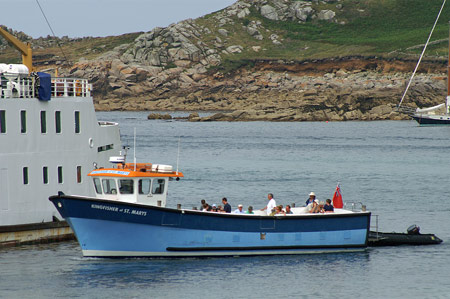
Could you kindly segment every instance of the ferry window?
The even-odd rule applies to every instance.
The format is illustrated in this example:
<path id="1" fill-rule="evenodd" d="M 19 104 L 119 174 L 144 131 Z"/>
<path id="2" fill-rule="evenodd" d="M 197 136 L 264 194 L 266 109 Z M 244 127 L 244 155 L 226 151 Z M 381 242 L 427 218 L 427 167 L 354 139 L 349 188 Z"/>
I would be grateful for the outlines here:
<path id="1" fill-rule="evenodd" d="M 22 110 L 21 112 L 20 110 L 21 127 L 21 133 L 26 133 L 26 111 Z"/>
<path id="2" fill-rule="evenodd" d="M 55 111 L 55 127 L 56 133 L 61 133 L 61 111 Z"/>
<path id="3" fill-rule="evenodd" d="M 102 181 L 104 193 L 107 194 L 115 194 L 117 193 L 117 189 L 116 184 L 114 179 L 103 179 Z"/>
<path id="4" fill-rule="evenodd" d="M 28 167 L 23 167 L 23 184 L 27 185 L 29 183 L 28 176 Z"/>
<path id="5" fill-rule="evenodd" d="M 158 180 L 154 180 L 153 183 L 152 194 L 163 194 L 164 190 L 164 186 L 165 180 L 163 179 L 156 179 Z"/>
<path id="6" fill-rule="evenodd" d="M 93 180 L 96 193 L 99 194 L 103 193 L 102 192 L 102 190 L 100 180 L 99 178 L 94 178 Z"/>
<path id="7" fill-rule="evenodd" d="M 119 190 L 121 194 L 133 194 L 133 189 L 134 183 L 133 185 L 133 180 L 129 180 L 129 179 L 126 180 L 122 179 L 124 180 L 119 180 Z"/>
<path id="8" fill-rule="evenodd" d="M 6 133 L 6 111 L 4 110 L 0 110 L 0 133 Z"/>
<path id="9" fill-rule="evenodd" d="M 80 113 L 79 111 L 75 111 L 75 133 L 80 133 Z"/>
<path id="10" fill-rule="evenodd" d="M 49 167 L 45 166 L 43 168 L 43 182 L 44 184 L 48 184 L 48 168 Z"/>
<path id="11" fill-rule="evenodd" d="M 82 183 L 82 175 L 81 166 L 77 166 L 77 183 Z"/>
<path id="12" fill-rule="evenodd" d="M 150 192 L 151 180 L 149 179 L 140 179 L 138 184 L 139 194 L 149 194 Z"/>
<path id="13" fill-rule="evenodd" d="M 61 184 L 63 183 L 63 171 L 62 166 L 58 166 L 57 170 L 58 169 L 57 173 L 58 171 L 58 183 Z"/>
<path id="14" fill-rule="evenodd" d="M 107 144 L 109 145 L 99 146 L 98 148 L 98 152 L 101 152 L 109 150 L 114 149 L 114 144 Z"/>
<path id="15" fill-rule="evenodd" d="M 40 112 L 41 128 L 41 133 L 47 133 L 46 118 L 46 111 L 42 111 Z"/>

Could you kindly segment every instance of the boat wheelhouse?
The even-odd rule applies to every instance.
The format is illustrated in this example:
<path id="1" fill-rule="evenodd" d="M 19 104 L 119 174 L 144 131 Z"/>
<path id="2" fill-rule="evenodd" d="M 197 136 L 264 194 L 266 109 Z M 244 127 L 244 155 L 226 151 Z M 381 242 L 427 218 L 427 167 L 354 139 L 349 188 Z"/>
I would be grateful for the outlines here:
<path id="1" fill-rule="evenodd" d="M 172 166 L 167 165 L 144 163 L 121 163 L 117 168 L 111 169 L 96 169 L 90 172 L 88 176 L 92 177 L 96 195 L 98 199 L 117 200 L 126 203 L 132 203 L 166 207 L 168 184 L 169 180 L 175 179 L 179 180 L 184 175 L 180 172 L 173 171 Z M 118 160 L 115 156 L 112 160 L 117 163 Z"/>
<path id="2" fill-rule="evenodd" d="M 361 251 L 367 247 L 371 213 L 366 211 L 355 211 L 336 209 L 334 213 L 324 213 L 314 214 L 308 213 L 304 207 L 291 209 L 294 214 L 269 216 L 259 210 L 254 214 L 240 214 L 207 212 L 191 209 L 182 209 L 180 204 L 176 208 L 166 207 L 169 181 L 183 177 L 181 172 L 173 171 L 171 166 L 155 164 L 130 164 L 120 163 L 117 167 L 96 169 L 89 173 L 97 196 L 93 197 L 59 194 L 49 198 L 74 231 L 84 256 L 91 257 L 178 257 L 211 256 L 262 255 L 352 251 Z"/>

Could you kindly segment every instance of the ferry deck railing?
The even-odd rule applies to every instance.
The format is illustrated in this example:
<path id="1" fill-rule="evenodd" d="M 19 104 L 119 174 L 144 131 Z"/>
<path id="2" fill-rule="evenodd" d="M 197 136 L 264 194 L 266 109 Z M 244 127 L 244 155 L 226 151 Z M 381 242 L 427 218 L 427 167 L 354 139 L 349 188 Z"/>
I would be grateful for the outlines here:
<path id="1" fill-rule="evenodd" d="M 24 98 L 35 98 L 35 81 L 33 77 L 19 78 L 13 79 L 0 76 L 0 98 L 11 98 L 15 97 Z"/>
<path id="2" fill-rule="evenodd" d="M 33 76 L 22 78 L 19 76 L 4 76 L 0 73 L 0 98 L 35 98 L 38 94 L 38 84 L 37 77 Z M 86 79 L 70 78 L 51 78 L 51 97 L 55 98 L 62 97 L 91 97 L 92 86 Z"/>

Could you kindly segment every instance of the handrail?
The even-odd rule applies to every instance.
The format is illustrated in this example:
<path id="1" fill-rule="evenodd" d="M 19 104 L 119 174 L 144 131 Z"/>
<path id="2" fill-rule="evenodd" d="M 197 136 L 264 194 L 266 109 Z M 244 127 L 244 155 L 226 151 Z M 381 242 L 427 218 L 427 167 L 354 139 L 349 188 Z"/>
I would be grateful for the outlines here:
<path id="1" fill-rule="evenodd" d="M 375 225 L 371 225 L 373 224 L 373 221 L 370 222 L 371 226 L 370 224 L 370 229 L 372 232 L 372 228 L 375 229 L 376 237 L 378 240 L 378 233 L 379 233 L 378 229 L 378 225 L 379 215 L 376 215 L 372 214 L 370 218 L 375 217 Z"/>
<path id="2" fill-rule="evenodd" d="M 344 210 L 345 209 L 349 210 L 354 211 L 356 210 L 365 212 L 366 210 L 366 206 L 361 202 L 345 202 L 344 206 Z M 348 207 L 349 206 L 351 207 Z"/>
<path id="3" fill-rule="evenodd" d="M 36 81 L 34 76 L 23 78 L 13 76 L 3 75 L 0 74 L 0 98 L 35 98 L 37 95 L 37 88 Z M 51 97 L 55 98 L 64 97 L 91 97 L 92 86 L 86 79 L 70 78 L 51 78 Z"/>

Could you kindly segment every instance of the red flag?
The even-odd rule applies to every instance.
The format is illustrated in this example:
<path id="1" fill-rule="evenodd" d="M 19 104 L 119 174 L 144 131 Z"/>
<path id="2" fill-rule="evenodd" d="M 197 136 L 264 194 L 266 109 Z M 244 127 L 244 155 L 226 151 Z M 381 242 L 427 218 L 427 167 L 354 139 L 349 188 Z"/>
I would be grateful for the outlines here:
<path id="1" fill-rule="evenodd" d="M 333 206 L 336 208 L 343 208 L 343 204 L 342 195 L 341 193 L 339 183 L 336 188 L 335 193 L 334 192 L 332 203 L 333 201 Z"/>

